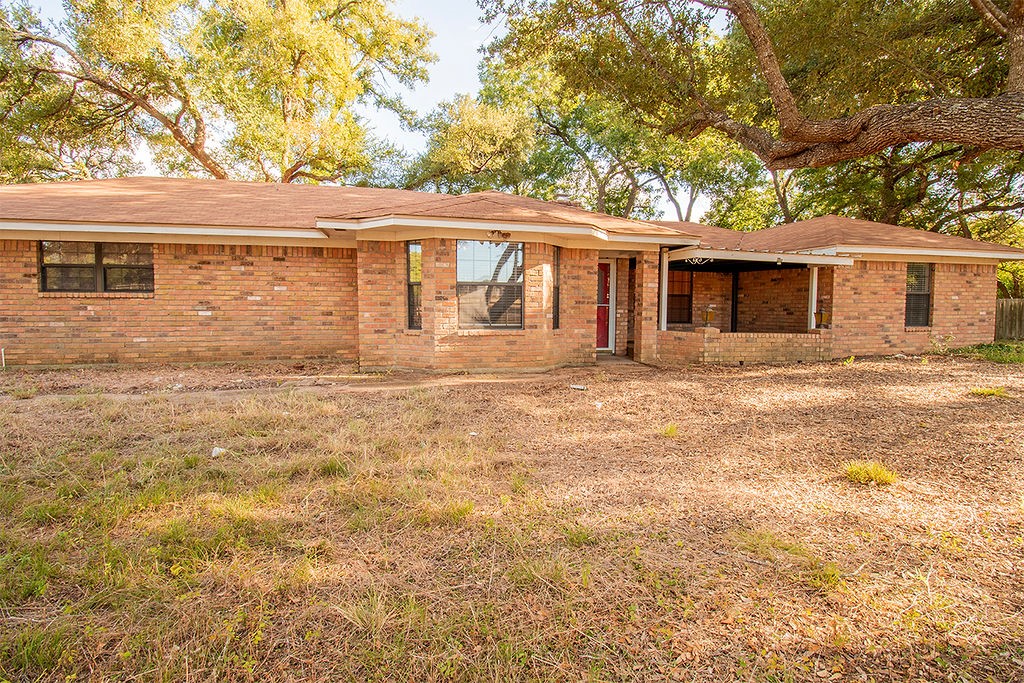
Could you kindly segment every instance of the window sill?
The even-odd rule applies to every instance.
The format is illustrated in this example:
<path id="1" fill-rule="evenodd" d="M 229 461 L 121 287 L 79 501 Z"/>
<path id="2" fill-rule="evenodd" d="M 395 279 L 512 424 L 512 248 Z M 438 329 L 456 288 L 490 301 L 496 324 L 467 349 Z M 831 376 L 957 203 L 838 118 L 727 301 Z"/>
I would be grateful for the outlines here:
<path id="1" fill-rule="evenodd" d="M 484 328 L 482 329 L 462 329 L 458 330 L 458 336 L 511 336 L 522 335 L 526 333 L 526 329 L 518 328 L 511 329 L 505 328 Z"/>
<path id="2" fill-rule="evenodd" d="M 905 332 L 926 331 L 930 331 L 933 327 L 929 325 L 930 326 L 905 326 Z"/>
<path id="3" fill-rule="evenodd" d="M 38 292 L 39 298 L 65 298 L 120 299 L 153 299 L 155 296 L 154 292 Z"/>

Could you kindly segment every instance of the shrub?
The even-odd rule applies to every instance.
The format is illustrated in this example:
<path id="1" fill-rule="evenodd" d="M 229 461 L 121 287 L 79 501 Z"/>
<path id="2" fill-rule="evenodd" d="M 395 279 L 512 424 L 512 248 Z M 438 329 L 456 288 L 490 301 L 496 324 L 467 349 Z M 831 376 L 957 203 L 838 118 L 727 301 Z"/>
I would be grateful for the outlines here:
<path id="1" fill-rule="evenodd" d="M 851 481 L 862 484 L 883 486 L 893 484 L 897 478 L 897 474 L 877 461 L 854 460 L 846 462 L 844 466 L 845 476 Z"/>

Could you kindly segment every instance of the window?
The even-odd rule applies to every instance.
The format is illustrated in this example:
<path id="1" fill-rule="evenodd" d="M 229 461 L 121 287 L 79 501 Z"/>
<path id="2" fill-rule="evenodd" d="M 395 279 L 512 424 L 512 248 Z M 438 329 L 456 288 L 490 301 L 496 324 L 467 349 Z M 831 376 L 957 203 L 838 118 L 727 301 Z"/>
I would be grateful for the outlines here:
<path id="1" fill-rule="evenodd" d="M 555 245 L 553 255 L 553 284 L 552 307 L 553 314 L 552 323 L 552 329 L 556 330 L 560 328 L 560 277 L 561 247 Z"/>
<path id="2" fill-rule="evenodd" d="M 667 312 L 667 324 L 684 324 L 692 322 L 692 288 L 693 276 L 692 271 L 669 270 L 668 277 Z"/>
<path id="3" fill-rule="evenodd" d="M 932 264 L 910 263 L 907 267 L 906 314 L 906 327 L 930 327 L 932 277 L 933 269 Z"/>
<path id="4" fill-rule="evenodd" d="M 408 329 L 417 330 L 422 329 L 422 246 L 420 242 L 407 242 L 407 293 Z"/>
<path id="5" fill-rule="evenodd" d="M 523 292 L 524 270 L 523 262 L 524 248 L 522 243 L 469 241 L 460 239 L 457 243 L 457 288 L 460 328 L 521 328 L 523 324 Z"/>
<path id="6" fill-rule="evenodd" d="M 41 241 L 40 246 L 40 289 L 46 292 L 152 292 L 154 288 L 153 253 L 152 245 L 146 244 L 76 242 L 59 241 Z"/>

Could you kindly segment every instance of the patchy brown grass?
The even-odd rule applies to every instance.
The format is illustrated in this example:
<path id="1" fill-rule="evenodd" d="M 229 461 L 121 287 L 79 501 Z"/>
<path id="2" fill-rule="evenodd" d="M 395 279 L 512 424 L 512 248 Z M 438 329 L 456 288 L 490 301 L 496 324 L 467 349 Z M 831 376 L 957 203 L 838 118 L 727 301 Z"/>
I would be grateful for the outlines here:
<path id="1" fill-rule="evenodd" d="M 940 357 L 925 365 L 909 361 L 657 371 L 633 366 L 607 366 L 528 377 L 354 378 L 334 367 L 304 373 L 289 365 L 214 370 L 171 368 L 0 375 L 0 503 L 0 680 L 130 679 L 163 680 L 816 680 L 1014 680 L 1024 678 L 1024 505 L 1019 486 L 1024 477 L 1024 371 L 970 360 Z M 867 453 L 899 471 L 900 479 L 888 488 L 851 487 L 841 466 Z M 1006 399 L 983 402 L 968 392 L 979 385 L 1007 387 Z"/>

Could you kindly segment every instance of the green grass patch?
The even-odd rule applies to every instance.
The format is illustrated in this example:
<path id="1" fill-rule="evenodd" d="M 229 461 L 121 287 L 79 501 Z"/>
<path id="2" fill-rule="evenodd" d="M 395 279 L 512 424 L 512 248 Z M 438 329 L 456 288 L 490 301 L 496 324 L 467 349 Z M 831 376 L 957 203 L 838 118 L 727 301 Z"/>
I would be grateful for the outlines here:
<path id="1" fill-rule="evenodd" d="M 969 393 L 974 396 L 1007 398 L 1009 395 L 1005 387 L 977 387 L 970 389 Z"/>
<path id="2" fill-rule="evenodd" d="M 953 350 L 953 354 L 960 355 L 1001 364 L 1024 364 L 1024 341 L 1018 342 L 1010 342 L 1006 341 L 967 347 Z"/>
<path id="3" fill-rule="evenodd" d="M 895 482 L 898 478 L 896 473 L 877 461 L 854 460 L 844 463 L 843 467 L 846 478 L 855 483 L 867 485 L 887 486 Z"/>
<path id="4" fill-rule="evenodd" d="M 575 547 L 594 546 L 599 544 L 600 539 L 597 533 L 591 529 L 581 524 L 575 524 L 575 525 L 564 527 L 562 531 L 568 545 Z"/>
<path id="5" fill-rule="evenodd" d="M 8 395 L 17 400 L 26 400 L 34 397 L 39 394 L 39 389 L 35 387 L 15 387 L 7 391 Z"/>

